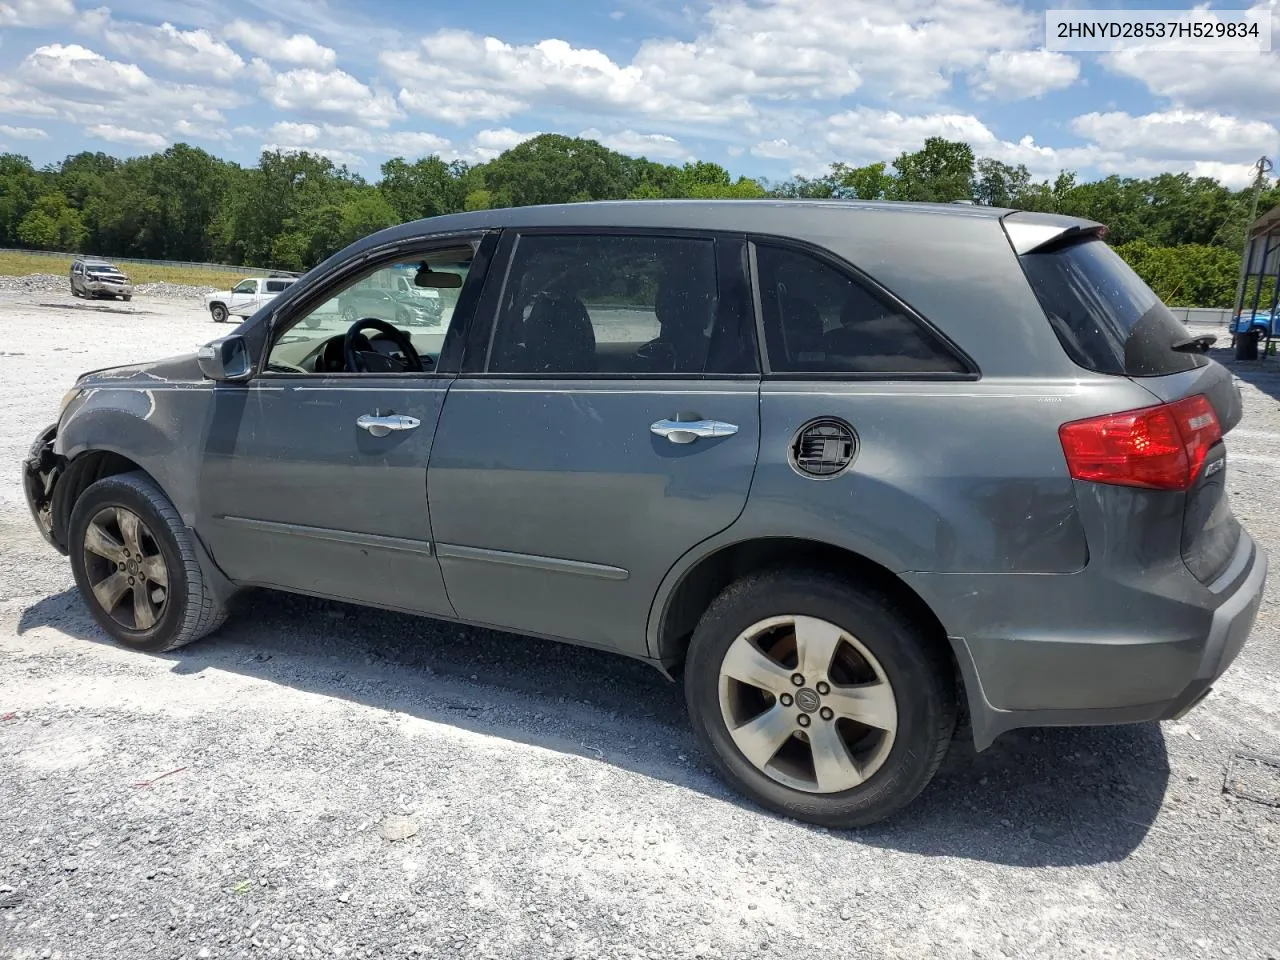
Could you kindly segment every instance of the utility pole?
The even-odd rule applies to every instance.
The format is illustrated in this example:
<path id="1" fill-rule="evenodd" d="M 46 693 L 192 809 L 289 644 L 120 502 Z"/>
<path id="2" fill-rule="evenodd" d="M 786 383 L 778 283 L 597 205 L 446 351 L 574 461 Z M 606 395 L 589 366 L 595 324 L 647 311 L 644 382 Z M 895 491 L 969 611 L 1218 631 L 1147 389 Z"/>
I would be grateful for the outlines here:
<path id="1" fill-rule="evenodd" d="M 1246 281 L 1251 268 L 1250 255 L 1252 242 L 1251 231 L 1257 219 L 1257 210 L 1260 192 L 1267 173 L 1273 169 L 1273 163 L 1264 155 L 1254 163 L 1255 172 L 1250 215 L 1246 225 L 1244 246 L 1242 252 L 1241 272 L 1237 291 L 1234 317 L 1242 312 Z M 1265 271 L 1265 263 L 1260 266 L 1260 273 Z"/>

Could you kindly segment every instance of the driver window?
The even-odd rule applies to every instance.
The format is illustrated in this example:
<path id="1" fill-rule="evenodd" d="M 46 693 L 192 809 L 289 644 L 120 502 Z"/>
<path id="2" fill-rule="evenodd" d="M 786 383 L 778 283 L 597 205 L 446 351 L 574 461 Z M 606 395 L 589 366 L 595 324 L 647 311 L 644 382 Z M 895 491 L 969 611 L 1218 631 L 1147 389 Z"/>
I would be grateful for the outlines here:
<path id="1" fill-rule="evenodd" d="M 256 292 L 256 281 L 252 280 L 245 280 L 235 286 L 232 292 L 242 294 Z"/>
<path id="2" fill-rule="evenodd" d="M 342 287 L 309 310 L 279 334 L 269 354 L 265 372 L 287 374 L 382 373 L 417 372 L 415 358 L 406 354 L 403 345 L 406 339 L 423 371 L 430 372 L 436 363 L 474 254 L 471 246 L 430 252 L 384 264 Z M 358 366 L 354 371 L 348 361 L 349 344 Z"/>

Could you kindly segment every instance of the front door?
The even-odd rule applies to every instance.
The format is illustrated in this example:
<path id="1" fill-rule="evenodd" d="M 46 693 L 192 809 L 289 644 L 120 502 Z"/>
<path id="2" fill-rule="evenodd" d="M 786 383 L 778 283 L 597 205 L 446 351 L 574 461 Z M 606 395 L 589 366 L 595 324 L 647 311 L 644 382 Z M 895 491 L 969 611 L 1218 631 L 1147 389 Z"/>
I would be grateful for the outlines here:
<path id="1" fill-rule="evenodd" d="M 264 370 L 247 384 L 219 384 L 204 453 L 199 528 L 216 562 L 233 580 L 418 612 L 452 615 L 434 552 L 426 494 L 426 470 L 438 419 L 452 375 L 443 371 L 440 355 L 448 330 L 466 319 L 469 288 L 481 282 L 480 271 L 471 271 L 472 245 L 454 240 L 444 247 L 427 248 L 367 267 L 357 279 L 376 274 L 419 276 L 423 263 L 432 263 L 434 272 L 464 275 L 460 310 L 430 331 L 401 330 L 423 370 L 397 340 L 373 327 L 354 337 L 334 306 L 340 289 L 318 290 L 278 317 Z M 345 348 L 350 337 L 357 369 L 353 370 Z"/>
<path id="2" fill-rule="evenodd" d="M 253 314 L 259 307 L 258 280 L 248 279 L 242 281 L 232 288 L 227 305 L 229 315 L 247 317 Z"/>
<path id="3" fill-rule="evenodd" d="M 503 289 L 486 292 L 484 314 L 497 320 L 483 357 L 469 356 L 445 403 L 429 470 L 429 499 L 438 553 L 452 604 L 463 619 L 644 655 L 646 618 L 661 579 L 684 552 L 732 524 L 745 506 L 759 447 L 759 386 L 741 239 L 698 236 L 552 234 L 505 236 L 498 262 L 511 264 Z"/>

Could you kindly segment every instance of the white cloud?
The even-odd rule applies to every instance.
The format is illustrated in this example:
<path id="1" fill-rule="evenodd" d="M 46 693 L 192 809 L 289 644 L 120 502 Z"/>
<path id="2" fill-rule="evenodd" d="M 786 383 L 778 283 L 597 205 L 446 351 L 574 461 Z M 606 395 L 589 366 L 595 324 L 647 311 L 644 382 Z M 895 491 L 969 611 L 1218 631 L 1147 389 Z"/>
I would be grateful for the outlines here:
<path id="1" fill-rule="evenodd" d="M 336 51 L 321 44 L 309 35 L 301 33 L 287 34 L 279 24 L 235 20 L 225 28 L 224 35 L 254 54 L 267 60 L 323 70 L 332 69 L 336 62 Z"/>
<path id="2" fill-rule="evenodd" d="M 682 125 L 726 125 L 757 117 L 773 104 L 789 101 L 824 101 L 858 92 L 871 96 L 936 98 L 952 87 L 957 73 L 971 73 L 977 86 L 993 92 L 1006 90 L 1012 78 L 1038 68 L 1043 74 L 1030 89 L 1054 89 L 1075 80 L 1071 58 L 1030 52 L 1034 44 L 1043 42 L 1041 19 L 1010 0 L 969 0 L 940 6 L 930 0 L 906 0 L 890 6 L 874 0 L 756 0 L 713 0 L 702 17 L 702 28 L 692 40 L 652 39 L 644 42 L 629 62 L 616 61 L 598 49 L 576 47 L 555 37 L 530 44 L 515 44 L 457 29 L 443 29 L 424 37 L 416 48 L 384 51 L 381 65 L 401 87 L 400 103 L 413 112 L 454 122 L 505 119 L 531 107 L 543 106 L 661 119 L 674 129 Z M 999 58 L 999 52 L 1026 50 L 1030 59 Z"/>
<path id="3" fill-rule="evenodd" d="M 1280 71 L 1264 68 L 1264 61 L 1258 57 L 1228 54 L 1162 53 L 1125 52 L 1103 55 L 1102 62 L 1112 72 L 1138 80 L 1154 95 L 1181 107 L 1259 113 L 1276 116 L 1280 111 Z"/>
<path id="4" fill-rule="evenodd" d="M 163 149 L 168 146 L 168 141 L 161 135 L 154 133 L 130 129 L 109 124 L 97 124 L 89 127 L 87 131 L 91 136 L 111 142 L 154 150 Z"/>
<path id="5" fill-rule="evenodd" d="M 12 113 L 60 118 L 84 126 L 118 126 L 124 133 L 117 137 L 95 134 L 103 138 L 133 145 L 146 145 L 132 133 L 144 135 L 152 145 L 167 141 L 166 134 L 176 131 L 194 137 L 192 121 L 212 128 L 227 123 L 222 110 L 242 105 L 244 100 L 239 94 L 221 87 L 171 83 L 154 80 L 135 64 L 113 61 L 80 45 L 51 44 L 37 48 L 19 63 L 12 80 L 0 79 L 0 108 Z M 110 125 L 104 124 L 104 107 L 110 107 Z M 187 128 L 177 128 L 182 121 L 188 121 Z"/>
<path id="6" fill-rule="evenodd" d="M 51 44 L 37 48 L 20 63 L 16 73 L 42 90 L 67 93 L 83 97 L 114 99 L 126 94 L 144 93 L 155 84 L 137 64 L 127 64 L 109 60 L 96 52 L 79 45 Z"/>
<path id="7" fill-rule="evenodd" d="M 0 137 L 6 137 L 14 139 L 26 139 L 30 140 L 41 139 L 45 139 L 49 136 L 46 131 L 42 129 L 33 127 L 18 127 L 5 124 L 0 124 Z"/>
<path id="8" fill-rule="evenodd" d="M 264 135 L 272 142 L 263 145 L 263 149 L 306 150 L 328 156 L 336 162 L 358 165 L 366 164 L 364 153 L 382 157 L 401 156 L 412 158 L 431 154 L 454 155 L 449 140 L 428 132 L 412 131 L 398 131 L 377 133 L 355 126 L 282 121 L 272 125 Z"/>
<path id="9" fill-rule="evenodd" d="M 1076 117 L 1071 124 L 1073 132 L 1113 150 L 1156 159 L 1193 160 L 1210 156 L 1227 163 L 1234 160 L 1245 163 L 1264 153 L 1274 153 L 1280 144 L 1280 131 L 1270 123 L 1260 120 L 1243 120 L 1210 112 L 1174 110 L 1137 116 L 1122 112 L 1092 113 Z"/>
<path id="10" fill-rule="evenodd" d="M 379 139 L 379 146 L 388 154 L 412 158 L 436 154 L 443 154 L 450 151 L 451 143 L 449 139 L 427 132 L 399 131 L 383 134 Z"/>
<path id="11" fill-rule="evenodd" d="M 675 138 L 664 134 L 642 134 L 629 129 L 613 133 L 604 133 L 595 127 L 580 132 L 579 137 L 594 140 L 613 150 L 632 156 L 659 159 L 687 161 L 693 159 L 692 153 Z"/>
<path id="12" fill-rule="evenodd" d="M 244 70 L 244 60 L 231 48 L 204 29 L 181 30 L 166 22 L 157 28 L 141 24 L 107 20 L 101 27 L 103 37 L 112 48 L 129 56 L 149 60 L 175 71 L 207 75 L 220 80 L 229 80 Z"/>
<path id="13" fill-rule="evenodd" d="M 392 120 L 402 117 L 403 113 L 390 96 L 384 92 L 376 92 L 353 76 L 341 70 L 319 71 L 308 68 L 302 68 L 275 75 L 262 87 L 262 95 L 279 110 L 336 115 L 355 120 L 367 126 L 386 127 Z"/>
<path id="14" fill-rule="evenodd" d="M 749 149 L 752 155 L 766 159 L 787 160 L 809 159 L 813 157 L 812 151 L 791 143 L 786 138 L 775 138 L 775 139 L 758 143 Z"/>
<path id="15" fill-rule="evenodd" d="M 233 140 L 231 134 L 224 126 L 205 123 L 194 123 L 184 118 L 177 121 L 173 128 L 174 133 L 185 140 L 202 140 L 229 143 Z"/>
<path id="16" fill-rule="evenodd" d="M 301 146 L 292 144 L 270 143 L 263 143 L 259 149 L 263 152 L 279 152 L 288 154 L 299 153 L 303 151 L 328 158 L 335 164 L 351 167 L 367 165 L 367 160 L 362 156 L 352 152 L 326 146 L 314 145 Z"/>
<path id="17" fill-rule="evenodd" d="M 0 27 L 30 27 L 34 28 L 56 26 L 73 18 L 76 12 L 72 0 L 0 0 Z"/>
<path id="18" fill-rule="evenodd" d="M 976 96 L 1008 100 L 1038 98 L 1049 92 L 1067 87 L 1075 83 L 1080 74 L 1080 64 L 1076 59 L 1061 53 L 1041 50 L 1007 50 L 994 52 L 970 79 Z"/>
<path id="19" fill-rule="evenodd" d="M 508 127 L 493 129 L 483 129 L 474 134 L 468 149 L 460 154 L 460 158 L 476 162 L 483 162 L 491 159 L 519 144 L 540 135 L 536 132 L 522 133 Z"/>
<path id="20" fill-rule="evenodd" d="M 440 88 L 430 89 L 426 92 L 416 92 L 402 87 L 398 96 L 399 103 L 408 111 L 426 117 L 460 124 L 473 120 L 501 120 L 520 112 L 524 107 L 523 101 L 513 97 L 480 89 L 451 90 Z"/>
<path id="21" fill-rule="evenodd" d="M 1194 161 L 1189 172 L 1196 177 L 1211 177 L 1230 187 L 1237 189 L 1248 187 L 1253 183 L 1256 173 L 1255 169 L 1252 164 L 1232 164 L 1209 160 Z"/>
<path id="22" fill-rule="evenodd" d="M 59 111 L 53 106 L 42 99 L 36 91 L 32 90 L 24 84 L 0 77 L 0 113 L 25 116 L 55 118 L 59 116 Z"/>
<path id="23" fill-rule="evenodd" d="M 1180 107 L 1276 117 L 1280 115 L 1280 72 L 1273 67 L 1274 54 L 1263 56 L 1220 52 L 1149 52 L 1130 50 L 1102 55 L 1100 61 L 1111 72 L 1138 80 L 1154 95 Z M 1273 41 L 1280 36 L 1280 7 L 1274 2 L 1254 4 L 1250 9 L 1264 14 L 1270 9 Z"/>

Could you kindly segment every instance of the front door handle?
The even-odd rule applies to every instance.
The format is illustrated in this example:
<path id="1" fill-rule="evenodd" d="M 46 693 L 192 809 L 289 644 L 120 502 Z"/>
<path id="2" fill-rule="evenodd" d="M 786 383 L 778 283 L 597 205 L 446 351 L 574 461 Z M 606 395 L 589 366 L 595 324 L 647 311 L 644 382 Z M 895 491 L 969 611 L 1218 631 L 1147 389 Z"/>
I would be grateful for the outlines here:
<path id="1" fill-rule="evenodd" d="M 411 416 L 403 415 L 396 415 L 378 416 L 366 414 L 360 416 L 356 422 L 357 426 L 368 431 L 372 435 L 376 437 L 383 437 L 394 431 L 407 431 L 415 429 L 420 425 L 420 420 Z"/>
<path id="2" fill-rule="evenodd" d="M 737 425 L 724 422 L 707 420 L 685 421 L 664 420 L 653 423 L 650 428 L 653 434 L 664 437 L 673 443 L 686 444 L 701 438 L 722 437 L 734 435 L 739 429 Z"/>

